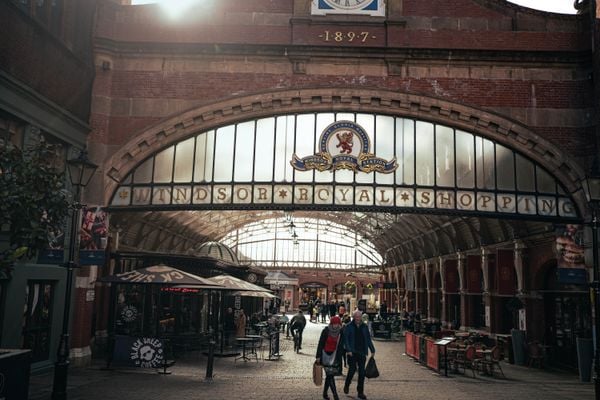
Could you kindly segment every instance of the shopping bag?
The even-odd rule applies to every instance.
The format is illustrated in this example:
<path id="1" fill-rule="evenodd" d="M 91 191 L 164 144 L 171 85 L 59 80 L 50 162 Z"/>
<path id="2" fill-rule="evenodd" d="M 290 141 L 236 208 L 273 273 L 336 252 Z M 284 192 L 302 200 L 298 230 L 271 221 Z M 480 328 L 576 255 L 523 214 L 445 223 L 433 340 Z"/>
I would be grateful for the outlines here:
<path id="1" fill-rule="evenodd" d="M 323 380 L 322 376 L 323 372 L 323 368 L 321 364 L 315 361 L 313 365 L 313 381 L 316 386 L 321 386 Z"/>
<path id="2" fill-rule="evenodd" d="M 379 376 L 379 372 L 374 358 L 375 357 L 371 356 L 367 363 L 365 370 L 365 376 L 368 378 L 376 378 Z"/>

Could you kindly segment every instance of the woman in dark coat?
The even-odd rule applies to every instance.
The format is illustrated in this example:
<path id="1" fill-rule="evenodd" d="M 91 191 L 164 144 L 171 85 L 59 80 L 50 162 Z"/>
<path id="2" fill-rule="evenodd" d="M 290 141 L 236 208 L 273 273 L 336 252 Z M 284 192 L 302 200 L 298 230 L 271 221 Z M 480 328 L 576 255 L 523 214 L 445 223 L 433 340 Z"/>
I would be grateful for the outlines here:
<path id="1" fill-rule="evenodd" d="M 341 320 L 337 315 L 330 319 L 329 325 L 323 329 L 318 343 L 316 355 L 316 361 L 322 364 L 326 374 L 325 384 L 323 390 L 323 399 L 329 400 L 328 389 L 331 388 L 332 393 L 334 400 L 339 400 L 334 379 L 335 375 L 341 375 L 341 358 L 344 352 L 343 347 L 343 337 Z"/>

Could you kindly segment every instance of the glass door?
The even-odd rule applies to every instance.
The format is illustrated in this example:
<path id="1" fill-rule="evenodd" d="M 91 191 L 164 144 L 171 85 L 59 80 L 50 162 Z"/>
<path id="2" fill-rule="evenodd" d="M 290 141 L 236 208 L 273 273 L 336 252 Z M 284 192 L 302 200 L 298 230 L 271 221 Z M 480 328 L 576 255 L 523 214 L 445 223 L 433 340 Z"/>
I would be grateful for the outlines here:
<path id="1" fill-rule="evenodd" d="M 22 327 L 22 348 L 32 350 L 32 362 L 44 361 L 49 359 L 51 336 L 52 307 L 54 291 L 52 282 L 42 281 L 29 281 L 25 291 L 26 301 L 23 314 Z"/>

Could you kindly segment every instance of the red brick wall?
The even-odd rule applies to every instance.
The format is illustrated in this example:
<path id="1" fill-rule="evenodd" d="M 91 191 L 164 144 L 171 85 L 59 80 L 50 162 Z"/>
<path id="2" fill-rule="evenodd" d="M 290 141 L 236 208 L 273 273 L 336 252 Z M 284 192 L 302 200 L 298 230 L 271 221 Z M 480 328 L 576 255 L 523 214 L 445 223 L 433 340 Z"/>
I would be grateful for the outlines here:
<path id="1" fill-rule="evenodd" d="M 56 37 L 48 32 L 45 27 L 27 15 L 8 1 L 2 1 L 0 5 L 0 25 L 2 29 L 0 36 L 0 69 L 28 86 L 41 95 L 56 103 L 84 121 L 88 120 L 90 108 L 91 89 L 93 78 L 93 72 L 91 52 L 92 26 L 92 17 L 96 2 L 86 1 L 80 4 L 67 6 L 65 12 L 76 16 L 80 22 L 76 25 L 68 25 L 72 23 L 65 17 L 65 28 L 68 32 L 62 37 Z M 77 10 L 70 10 L 76 6 Z"/>
<path id="2" fill-rule="evenodd" d="M 293 0 L 256 0 L 244 2 L 222 0 L 215 9 L 191 11 L 177 23 L 168 21 L 159 6 L 128 7 L 104 2 L 98 10 L 96 65 L 108 62 L 108 70 L 98 68 L 94 89 L 94 105 L 91 120 L 94 134 L 92 140 L 116 149 L 144 130 L 170 115 L 233 96 L 278 89 L 326 87 L 382 89 L 433 96 L 506 115 L 524 124 L 572 156 L 585 157 L 591 153 L 592 114 L 596 102 L 589 70 L 589 38 L 585 16 L 563 16 L 534 12 L 489 0 L 441 0 L 425 2 L 415 0 L 389 1 L 395 23 L 385 24 L 382 18 L 312 17 L 294 9 Z M 355 44 L 326 45 L 314 35 L 324 29 L 345 30 L 353 28 L 379 29 L 384 35 L 360 52 Z M 298 59 L 304 68 L 294 73 L 293 63 Z M 296 45 L 310 42 L 310 47 Z"/>

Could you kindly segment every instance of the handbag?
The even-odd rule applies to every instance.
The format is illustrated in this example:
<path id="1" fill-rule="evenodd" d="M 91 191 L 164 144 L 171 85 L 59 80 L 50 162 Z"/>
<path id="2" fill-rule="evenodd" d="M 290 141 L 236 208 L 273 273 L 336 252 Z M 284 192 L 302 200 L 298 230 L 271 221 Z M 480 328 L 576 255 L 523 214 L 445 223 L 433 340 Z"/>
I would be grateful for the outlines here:
<path id="1" fill-rule="evenodd" d="M 379 372 L 374 358 L 375 357 L 371 356 L 365 368 L 365 377 L 372 379 L 372 378 L 376 378 L 379 376 Z"/>
<path id="2" fill-rule="evenodd" d="M 313 365 L 313 383 L 317 386 L 321 386 L 323 378 L 322 377 L 323 369 L 322 365 L 318 363 L 315 361 Z"/>
<path id="3" fill-rule="evenodd" d="M 325 372 L 326 376 L 334 376 L 341 375 L 341 365 L 338 363 L 336 363 L 337 347 L 339 343 L 340 337 L 338 336 L 336 343 L 336 350 L 330 354 L 322 350 L 321 359 L 321 363 Z"/>
<path id="4" fill-rule="evenodd" d="M 329 376 L 339 376 L 342 374 L 341 369 L 341 365 L 337 364 L 336 365 L 324 366 L 324 370 L 326 375 Z"/>

